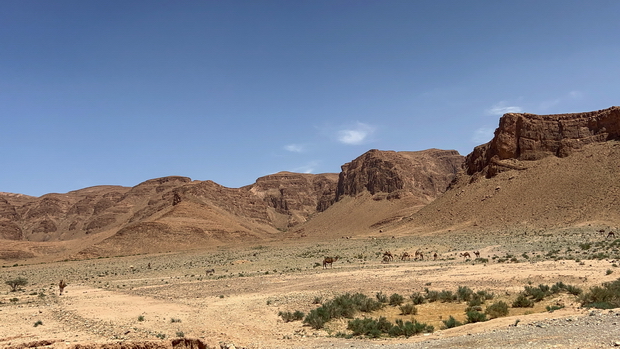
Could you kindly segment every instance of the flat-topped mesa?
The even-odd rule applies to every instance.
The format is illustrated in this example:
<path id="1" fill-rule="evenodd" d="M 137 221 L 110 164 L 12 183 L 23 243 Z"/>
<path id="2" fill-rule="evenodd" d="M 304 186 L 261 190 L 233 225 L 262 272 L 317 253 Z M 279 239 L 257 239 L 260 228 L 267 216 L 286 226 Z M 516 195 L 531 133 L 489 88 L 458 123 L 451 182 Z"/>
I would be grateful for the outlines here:
<path id="1" fill-rule="evenodd" d="M 587 144 L 616 139 L 620 139 L 620 107 L 615 106 L 610 108 L 592 112 L 548 115 L 539 115 L 524 113 L 512 113 L 504 114 L 501 118 L 493 139 L 488 143 L 478 146 L 466 157 L 466 170 L 469 175 L 480 173 L 490 178 L 503 171 L 520 167 L 516 164 L 501 160 L 536 160 L 549 156 L 565 157 Z"/>

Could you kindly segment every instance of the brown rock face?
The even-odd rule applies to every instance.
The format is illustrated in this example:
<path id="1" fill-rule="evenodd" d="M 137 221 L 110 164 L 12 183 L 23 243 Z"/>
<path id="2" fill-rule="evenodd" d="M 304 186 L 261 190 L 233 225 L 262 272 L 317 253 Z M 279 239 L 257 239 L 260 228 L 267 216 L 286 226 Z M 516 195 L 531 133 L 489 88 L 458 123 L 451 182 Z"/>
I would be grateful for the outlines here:
<path id="1" fill-rule="evenodd" d="M 282 172 L 262 177 L 257 180 L 256 183 L 248 187 L 249 191 L 263 200 L 269 206 L 274 208 L 277 213 L 288 215 L 288 226 L 293 226 L 307 220 L 309 216 L 317 212 L 321 212 L 328 208 L 334 202 L 338 178 L 338 174 L 308 174 L 285 172 Z"/>
<path id="2" fill-rule="evenodd" d="M 403 195 L 414 195 L 418 197 L 421 203 L 428 203 L 444 192 L 462 166 L 464 159 L 457 151 L 449 150 L 430 149 L 425 151 L 407 152 L 402 152 L 371 150 L 349 163 L 342 166 L 335 200 L 339 200 L 344 196 L 355 196 L 366 190 L 373 195 L 380 193 L 388 194 L 388 198 L 397 198 Z"/>
<path id="3" fill-rule="evenodd" d="M 549 156 L 566 157 L 573 151 L 581 148 L 587 144 L 620 138 L 620 107 L 613 107 L 603 110 L 583 113 L 548 115 L 523 114 L 511 113 L 503 115 L 493 138 L 490 142 L 476 147 L 472 153 L 467 156 L 466 165 L 468 175 L 480 173 L 492 178 L 498 173 L 508 169 L 519 169 L 519 164 L 504 160 L 536 160 Z"/>

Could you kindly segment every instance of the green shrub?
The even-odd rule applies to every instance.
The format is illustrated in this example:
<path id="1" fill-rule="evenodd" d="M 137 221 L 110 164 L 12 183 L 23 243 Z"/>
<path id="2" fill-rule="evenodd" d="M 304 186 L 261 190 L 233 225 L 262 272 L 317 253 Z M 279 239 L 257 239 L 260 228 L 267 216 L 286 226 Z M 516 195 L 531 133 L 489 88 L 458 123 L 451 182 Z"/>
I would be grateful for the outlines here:
<path id="1" fill-rule="evenodd" d="M 517 298 L 512 304 L 513 309 L 514 308 L 523 308 L 532 307 L 534 306 L 534 302 L 527 297 L 524 293 L 520 293 Z"/>
<path id="2" fill-rule="evenodd" d="M 417 308 L 412 304 L 406 304 L 401 306 L 400 305 L 401 315 L 417 315 Z"/>
<path id="3" fill-rule="evenodd" d="M 483 300 L 490 300 L 494 298 L 496 296 L 491 292 L 489 292 L 485 290 L 480 290 L 476 292 L 476 296 L 481 298 Z M 484 304 L 484 301 L 483 302 Z"/>
<path id="4" fill-rule="evenodd" d="M 43 325 L 43 322 L 40 320 L 39 320 L 34 323 L 34 327 L 38 327 L 39 325 Z"/>
<path id="5" fill-rule="evenodd" d="M 376 298 L 378 302 L 383 303 L 388 303 L 388 299 L 387 295 L 383 294 L 382 292 L 378 292 L 376 295 Z"/>
<path id="6" fill-rule="evenodd" d="M 546 306 L 546 310 L 549 312 L 554 312 L 552 311 L 558 310 L 564 308 L 564 306 L 559 305 L 555 305 L 551 306 L 547 305 L 549 306 Z"/>
<path id="7" fill-rule="evenodd" d="M 478 311 L 469 311 L 466 313 L 467 319 L 467 323 L 473 323 L 486 321 L 488 320 L 485 313 L 482 313 Z"/>
<path id="8" fill-rule="evenodd" d="M 311 311 L 305 318 L 303 322 L 316 329 L 321 329 L 327 321 L 337 318 L 352 318 L 358 312 L 371 312 L 382 308 L 384 304 L 373 300 L 365 295 L 358 293 L 352 295 L 348 293 L 326 302 L 320 307 Z"/>
<path id="9" fill-rule="evenodd" d="M 525 288 L 524 294 L 527 296 L 531 297 L 535 302 L 539 302 L 543 300 L 545 297 L 551 295 L 551 290 L 549 286 L 541 284 L 537 287 L 527 286 L 523 287 Z"/>
<path id="10" fill-rule="evenodd" d="M 582 295 L 580 299 L 582 306 L 599 308 L 604 309 L 608 309 L 620 307 L 620 279 L 612 282 L 607 282 L 599 286 L 594 286 L 590 288 L 590 291 Z"/>
<path id="11" fill-rule="evenodd" d="M 456 300 L 458 296 L 451 291 L 447 290 L 442 290 L 439 294 L 439 300 L 442 302 L 452 302 Z"/>
<path id="12" fill-rule="evenodd" d="M 606 271 L 606 275 L 609 275 L 613 273 L 613 270 L 609 269 Z"/>
<path id="13" fill-rule="evenodd" d="M 421 323 L 415 320 L 403 322 L 403 319 L 397 319 L 395 324 L 388 332 L 389 337 L 397 337 L 402 336 L 409 337 L 423 332 L 427 333 L 431 333 L 434 331 L 434 327 L 425 323 Z"/>
<path id="14" fill-rule="evenodd" d="M 281 312 L 281 310 L 278 314 L 286 323 L 294 321 L 302 320 L 303 319 L 305 315 L 304 313 L 300 311 L 296 311 L 292 313 L 290 312 Z"/>
<path id="15" fill-rule="evenodd" d="M 440 293 L 437 291 L 432 291 L 427 288 L 425 289 L 426 295 L 426 299 L 429 303 L 432 302 L 438 301 Z"/>
<path id="16" fill-rule="evenodd" d="M 499 301 L 487 307 L 486 311 L 485 309 L 485 314 L 489 316 L 491 319 L 506 316 L 509 314 L 508 306 L 505 302 L 501 301 Z"/>
<path id="17" fill-rule="evenodd" d="M 573 285 L 566 285 L 566 291 L 571 294 L 577 296 L 581 295 L 583 293 L 582 289 Z"/>
<path id="18" fill-rule="evenodd" d="M 579 246 L 582 250 L 587 250 L 591 248 L 591 243 L 580 243 Z"/>
<path id="19" fill-rule="evenodd" d="M 409 337 L 422 332 L 434 332 L 434 327 L 433 326 L 418 322 L 414 320 L 405 322 L 401 319 L 397 319 L 395 325 L 391 323 L 384 317 L 380 317 L 378 320 L 370 318 L 359 319 L 359 318 L 349 321 L 347 328 L 353 332 L 353 335 L 359 336 L 364 335 L 370 338 L 379 338 L 382 334 L 386 334 L 392 337 L 404 336 Z"/>
<path id="20" fill-rule="evenodd" d="M 142 315 L 141 314 L 138 318 L 138 321 L 142 322 L 145 321 L 145 317 Z"/>
<path id="21" fill-rule="evenodd" d="M 359 318 L 349 321 L 347 328 L 353 332 L 353 335 L 359 336 L 364 335 L 371 338 L 376 338 L 380 337 L 382 333 L 388 333 L 393 326 L 385 317 L 381 317 L 377 320 L 370 318 L 359 319 Z"/>
<path id="22" fill-rule="evenodd" d="M 468 302 L 473 298 L 474 294 L 473 290 L 466 286 L 459 286 L 456 292 L 456 294 L 458 301 L 464 302 Z"/>
<path id="23" fill-rule="evenodd" d="M 395 293 L 391 295 L 389 299 L 389 305 L 394 306 L 400 306 L 404 301 L 404 297 L 396 293 Z"/>
<path id="24" fill-rule="evenodd" d="M 410 297 L 414 305 L 419 305 L 424 303 L 425 301 L 425 297 L 418 292 L 414 292 Z"/>
<path id="25" fill-rule="evenodd" d="M 456 327 L 463 325 L 464 324 L 458 321 L 452 316 L 451 316 L 447 319 L 449 320 L 444 320 L 442 321 L 446 329 Z"/>
<path id="26" fill-rule="evenodd" d="M 184 332 L 181 331 L 177 331 L 176 333 L 176 337 L 181 338 L 185 337 Z"/>

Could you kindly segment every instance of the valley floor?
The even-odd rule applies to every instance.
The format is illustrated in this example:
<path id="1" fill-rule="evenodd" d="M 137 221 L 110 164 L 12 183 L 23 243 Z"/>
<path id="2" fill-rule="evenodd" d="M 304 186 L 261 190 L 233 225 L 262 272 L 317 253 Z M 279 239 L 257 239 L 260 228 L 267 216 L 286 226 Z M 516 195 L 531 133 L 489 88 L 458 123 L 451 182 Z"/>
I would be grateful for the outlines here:
<path id="1" fill-rule="evenodd" d="M 557 246 L 550 242 L 524 241 L 520 244 L 502 245 L 483 239 L 469 245 L 447 245 L 443 240 L 431 238 L 382 237 L 376 238 L 335 239 L 329 242 L 313 242 L 224 247 L 206 251 L 120 257 L 26 265 L 6 265 L 0 270 L 3 281 L 22 276 L 30 282 L 18 292 L 10 292 L 8 285 L 0 295 L 0 347 L 22 348 L 40 340 L 38 348 L 73 348 L 77 344 L 95 344 L 146 341 L 165 344 L 178 337 L 199 338 L 213 348 L 225 343 L 234 343 L 236 347 L 259 348 L 391 348 L 504 347 L 508 348 L 585 347 L 608 347 L 620 339 L 620 311 L 582 309 L 575 297 L 565 293 L 549 297 L 530 308 L 509 308 L 509 316 L 443 330 L 443 321 L 451 316 L 464 323 L 466 302 L 434 302 L 417 305 L 418 315 L 402 316 L 398 307 L 389 306 L 368 316 L 376 318 L 415 320 L 434 326 L 435 332 L 408 337 L 369 339 L 363 337 L 341 338 L 348 332 L 346 319 L 331 320 L 323 329 L 316 330 L 298 321 L 284 322 L 278 313 L 300 311 L 306 314 L 337 295 L 360 292 L 374 298 L 377 293 L 402 295 L 407 303 L 411 294 L 428 290 L 455 290 L 460 286 L 495 294 L 495 298 L 486 304 L 502 300 L 510 305 L 525 286 L 563 282 L 587 291 L 590 287 L 618 279 L 615 260 L 566 257 L 577 249 L 568 245 Z M 427 253 L 438 252 L 438 260 L 403 261 L 398 258 L 388 263 L 382 263 L 382 252 L 389 249 L 396 255 L 404 251 L 414 252 L 418 248 Z M 481 260 L 469 260 L 459 257 L 459 247 L 475 248 L 481 252 Z M 340 256 L 331 268 L 324 269 L 320 263 L 325 255 Z M 63 295 L 58 294 L 58 282 L 61 278 L 69 283 Z M 599 237 L 594 234 L 588 237 L 594 245 Z M 552 312 L 545 310 L 549 305 L 561 308 Z"/>

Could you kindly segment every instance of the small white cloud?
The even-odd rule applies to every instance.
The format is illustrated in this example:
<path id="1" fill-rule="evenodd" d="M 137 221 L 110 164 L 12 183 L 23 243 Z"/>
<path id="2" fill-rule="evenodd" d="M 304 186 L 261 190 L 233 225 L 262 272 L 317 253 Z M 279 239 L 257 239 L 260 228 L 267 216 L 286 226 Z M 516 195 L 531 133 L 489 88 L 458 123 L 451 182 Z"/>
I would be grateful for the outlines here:
<path id="1" fill-rule="evenodd" d="M 479 144 L 483 144 L 489 142 L 494 136 L 494 129 L 489 127 L 481 127 L 474 132 L 474 134 L 471 138 L 474 143 Z"/>
<path id="2" fill-rule="evenodd" d="M 314 173 L 319 163 L 316 161 L 312 161 L 306 164 L 295 168 L 291 170 L 291 172 L 302 173 Z"/>
<path id="3" fill-rule="evenodd" d="M 491 108 L 487 110 L 487 113 L 491 115 L 502 115 L 508 113 L 520 113 L 524 110 L 520 107 L 516 106 L 509 106 L 503 101 L 498 103 Z"/>
<path id="4" fill-rule="evenodd" d="M 338 141 L 344 144 L 353 145 L 358 145 L 363 143 L 374 131 L 374 127 L 367 124 L 361 123 L 358 122 L 354 127 L 350 129 L 346 129 L 338 131 Z"/>
<path id="5" fill-rule="evenodd" d="M 284 147 L 284 149 L 290 152 L 295 152 L 300 153 L 304 151 L 304 147 L 302 145 L 296 144 L 289 144 Z"/>
<path id="6" fill-rule="evenodd" d="M 569 92 L 569 97 L 573 99 L 579 99 L 583 98 L 583 93 L 579 91 L 573 91 Z"/>

